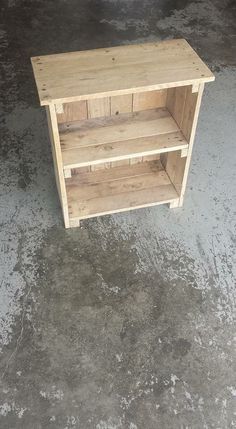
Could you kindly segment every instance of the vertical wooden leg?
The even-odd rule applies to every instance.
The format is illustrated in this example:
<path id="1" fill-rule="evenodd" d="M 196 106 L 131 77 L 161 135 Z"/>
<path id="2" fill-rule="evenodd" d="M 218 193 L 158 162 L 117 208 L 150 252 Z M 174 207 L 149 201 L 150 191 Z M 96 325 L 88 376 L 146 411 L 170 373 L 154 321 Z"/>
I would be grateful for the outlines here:
<path id="1" fill-rule="evenodd" d="M 180 201 L 181 199 L 179 198 L 175 200 L 174 200 L 169 204 L 169 208 L 171 209 L 181 207 L 182 205 L 181 201 Z"/>
<path id="2" fill-rule="evenodd" d="M 80 227 L 80 220 L 78 219 L 71 219 L 70 222 L 70 227 Z"/>
<path id="3" fill-rule="evenodd" d="M 67 196 L 65 184 L 65 180 L 63 170 L 63 166 L 61 150 L 57 119 L 55 107 L 54 105 L 48 105 L 47 108 L 47 115 L 51 144 L 53 159 L 56 181 L 57 187 L 60 200 L 62 208 L 65 227 L 68 228 L 70 227 L 69 219 L 68 206 Z"/>
<path id="4" fill-rule="evenodd" d="M 180 203 L 182 206 L 186 187 L 187 181 L 191 160 L 193 146 L 196 130 L 199 113 L 204 87 L 204 84 L 200 84 L 198 88 L 198 92 L 192 93 L 188 92 L 186 99 L 184 117 L 182 127 L 182 131 L 186 138 L 189 142 L 189 147 L 186 160 L 180 197 Z"/>

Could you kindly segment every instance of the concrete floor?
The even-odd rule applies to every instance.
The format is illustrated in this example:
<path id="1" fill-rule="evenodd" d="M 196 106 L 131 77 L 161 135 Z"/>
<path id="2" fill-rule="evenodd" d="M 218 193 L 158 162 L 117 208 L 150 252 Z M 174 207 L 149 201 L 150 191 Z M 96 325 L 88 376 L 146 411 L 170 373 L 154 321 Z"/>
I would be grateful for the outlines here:
<path id="1" fill-rule="evenodd" d="M 1 0 L 3 23 L 0 28 L 1 62 L 3 77 L 1 84 L 1 219 L 0 242 L 1 246 L 0 299 L 0 429 L 7 429 L 191 429 L 211 428 L 223 429 L 236 427 L 236 332 L 234 322 L 236 302 L 235 283 L 235 192 L 235 142 L 236 128 L 235 113 L 236 29 L 235 4 L 233 0 L 198 1 L 178 0 Z M 39 107 L 29 56 L 108 46 L 138 41 L 159 40 L 184 36 L 216 74 L 216 82 L 207 85 L 200 118 L 184 207 L 175 211 L 163 206 L 85 221 L 81 229 L 65 230 L 57 197 L 44 109 Z"/>

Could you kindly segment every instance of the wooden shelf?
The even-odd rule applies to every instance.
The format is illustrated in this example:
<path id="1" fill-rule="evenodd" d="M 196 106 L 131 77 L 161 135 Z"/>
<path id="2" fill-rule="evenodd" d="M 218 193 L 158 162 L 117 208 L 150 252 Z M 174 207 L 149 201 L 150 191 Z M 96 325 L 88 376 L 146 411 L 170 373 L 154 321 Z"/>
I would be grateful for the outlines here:
<path id="1" fill-rule="evenodd" d="M 126 166 L 117 167 L 85 173 L 81 172 L 70 179 L 66 179 L 66 186 L 68 198 L 69 215 L 71 227 L 78 219 L 89 218 L 106 214 L 120 212 L 147 206 L 151 206 L 169 202 L 176 200 L 179 196 L 159 160 Z"/>
<path id="2" fill-rule="evenodd" d="M 184 149 L 188 149 L 188 144 L 175 121 L 167 109 L 161 108 L 144 111 L 96 119 L 67 123 L 60 127 L 60 137 L 64 170 L 120 160 L 128 159 Z"/>
<path id="3" fill-rule="evenodd" d="M 185 39 L 156 42 L 42 56 L 31 58 L 32 64 L 40 101 L 46 108 L 56 182 L 66 228 L 78 226 L 82 219 L 170 202 L 170 208 L 181 207 L 183 203 L 201 101 L 205 83 L 214 80 L 214 76 Z"/>

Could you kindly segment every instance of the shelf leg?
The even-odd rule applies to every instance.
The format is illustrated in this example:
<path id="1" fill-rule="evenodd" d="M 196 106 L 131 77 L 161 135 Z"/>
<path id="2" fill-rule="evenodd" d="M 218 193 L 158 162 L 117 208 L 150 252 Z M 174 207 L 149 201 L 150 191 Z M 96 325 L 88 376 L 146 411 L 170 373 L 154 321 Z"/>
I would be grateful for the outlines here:
<path id="1" fill-rule="evenodd" d="M 179 198 L 175 200 L 174 199 L 171 203 L 170 201 L 169 208 L 171 209 L 181 207 L 182 205 L 180 202 L 180 198 Z"/>
<path id="2" fill-rule="evenodd" d="M 199 88 L 197 93 L 193 93 L 187 104 L 187 99 L 185 105 L 186 111 L 186 115 L 189 119 L 186 130 L 182 130 L 186 137 L 189 142 L 188 154 L 187 155 L 183 178 L 181 191 L 180 196 L 180 205 L 182 205 L 186 188 L 188 174 L 190 166 L 192 152 L 197 123 L 201 104 L 202 96 L 204 88 L 204 84 L 199 84 Z M 189 111 L 192 114 L 189 117 Z"/>
<path id="3" fill-rule="evenodd" d="M 48 123 L 52 152 L 56 182 L 59 196 L 62 208 L 65 227 L 67 228 L 70 226 L 69 222 L 68 203 L 66 189 L 65 184 L 65 180 L 63 172 L 63 166 L 61 150 L 57 119 L 55 106 L 51 104 L 46 107 Z"/>
<path id="4" fill-rule="evenodd" d="M 80 220 L 78 219 L 74 219 L 70 220 L 70 227 L 80 227 Z"/>

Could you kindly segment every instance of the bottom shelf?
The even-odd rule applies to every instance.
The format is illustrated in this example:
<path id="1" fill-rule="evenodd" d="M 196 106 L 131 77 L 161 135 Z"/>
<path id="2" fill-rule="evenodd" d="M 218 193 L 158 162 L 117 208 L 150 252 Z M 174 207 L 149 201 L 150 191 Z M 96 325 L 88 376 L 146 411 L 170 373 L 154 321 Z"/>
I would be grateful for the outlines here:
<path id="1" fill-rule="evenodd" d="M 176 200 L 179 196 L 164 169 L 160 161 L 154 161 L 144 162 L 139 164 L 127 165 L 89 172 L 81 172 L 66 180 L 69 214 L 71 224 L 77 220 L 139 208 L 166 203 Z"/>

